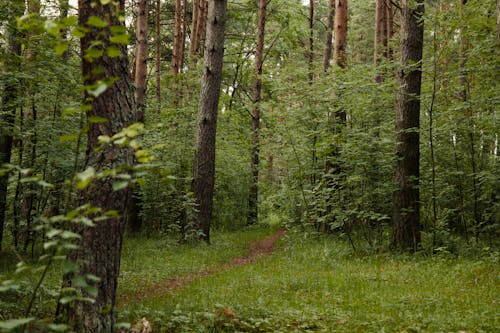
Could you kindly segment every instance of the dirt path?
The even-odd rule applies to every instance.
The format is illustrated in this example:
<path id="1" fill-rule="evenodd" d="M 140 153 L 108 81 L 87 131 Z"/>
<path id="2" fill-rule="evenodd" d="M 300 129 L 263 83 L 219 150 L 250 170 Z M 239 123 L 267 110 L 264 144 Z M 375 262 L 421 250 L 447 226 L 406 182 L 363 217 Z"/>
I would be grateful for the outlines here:
<path id="1" fill-rule="evenodd" d="M 286 231 L 283 229 L 279 229 L 276 233 L 261 240 L 256 241 L 250 244 L 249 248 L 250 250 L 248 254 L 244 256 L 233 257 L 229 262 L 177 278 L 159 282 L 150 286 L 146 289 L 139 290 L 134 294 L 130 294 L 125 297 L 127 301 L 139 300 L 150 297 L 155 295 L 172 293 L 176 289 L 208 275 L 216 273 L 221 271 L 243 266 L 253 263 L 261 256 L 269 255 L 274 252 L 274 244 L 283 237 Z M 119 304 L 121 298 L 119 295 Z"/>

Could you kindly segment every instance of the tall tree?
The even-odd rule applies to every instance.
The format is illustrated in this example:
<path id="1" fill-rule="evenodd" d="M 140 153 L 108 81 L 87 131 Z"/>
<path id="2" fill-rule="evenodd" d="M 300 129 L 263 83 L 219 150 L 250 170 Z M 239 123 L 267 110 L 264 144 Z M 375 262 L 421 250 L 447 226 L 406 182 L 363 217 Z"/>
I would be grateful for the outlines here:
<path id="1" fill-rule="evenodd" d="M 258 22 L 257 33 L 257 41 L 255 57 L 255 78 L 253 90 L 253 108 L 251 116 L 252 116 L 252 140 L 251 163 L 251 168 L 252 172 L 249 195 L 247 223 L 250 224 L 258 223 L 258 192 L 259 170 L 259 158 L 260 144 L 259 140 L 260 116 L 260 107 L 262 84 L 263 52 L 264 46 L 265 28 L 266 18 L 267 0 L 259 0 Z"/>
<path id="2" fill-rule="evenodd" d="M 161 7 L 161 0 L 156 0 L 155 15 L 155 85 L 156 109 L 156 113 L 159 114 L 161 109 L 161 33 L 160 29 L 161 25 L 161 17 L 160 13 Z"/>
<path id="3" fill-rule="evenodd" d="M 335 0 L 328 0 L 328 6 L 326 34 L 326 39 L 323 66 L 324 71 L 326 72 L 330 66 L 330 61 L 332 57 L 333 49 L 333 38 L 334 24 L 335 4 Z"/>
<path id="4" fill-rule="evenodd" d="M 419 168 L 420 158 L 419 138 L 420 118 L 420 99 L 422 70 L 423 34 L 424 30 L 422 18 L 424 11 L 424 0 L 400 0 L 401 11 L 400 28 L 400 61 L 402 68 L 398 71 L 399 91 L 396 106 L 396 155 L 395 180 L 397 188 L 394 195 L 393 229 L 392 244 L 394 248 L 416 250 L 419 244 L 421 227 L 420 218 L 420 197 L 419 184 L 420 172 Z"/>
<path id="5" fill-rule="evenodd" d="M 334 33 L 334 53 L 333 58 L 336 65 L 342 68 L 346 67 L 347 63 L 346 53 L 347 37 L 347 29 L 348 7 L 348 0 L 336 0 L 335 10 Z"/>
<path id="6" fill-rule="evenodd" d="M 310 0 L 309 3 L 309 37 L 308 64 L 308 76 L 310 86 L 313 82 L 314 68 L 314 0 Z"/>
<path id="7" fill-rule="evenodd" d="M 7 35 L 6 60 L 4 64 L 4 70 L 8 73 L 12 74 L 6 76 L 7 80 L 3 84 L 3 89 L 0 107 L 3 126 L 0 133 L 0 167 L 5 163 L 10 163 L 11 156 L 15 117 L 18 101 L 20 87 L 17 79 L 11 72 L 20 66 L 19 60 L 21 55 L 21 44 L 19 40 L 20 37 L 17 29 L 16 18 L 22 16 L 24 12 L 24 0 L 10 0 L 11 15 L 6 29 Z M 8 174 L 0 176 L 0 251 L 1 253 L 7 201 Z"/>
<path id="8" fill-rule="evenodd" d="M 193 5 L 191 26 L 190 45 L 189 52 L 189 56 L 190 64 L 194 64 L 195 62 L 196 55 L 198 50 L 198 32 L 199 8 L 199 4 L 201 0 L 193 0 Z"/>
<path id="9" fill-rule="evenodd" d="M 207 32 L 204 55 L 204 67 L 201 82 L 201 89 L 199 102 L 196 139 L 193 172 L 192 190 L 194 194 L 197 206 L 197 225 L 203 233 L 203 237 L 206 242 L 210 243 L 210 230 L 213 208 L 213 198 L 215 179 L 215 151 L 217 118 L 222 76 L 222 69 L 224 50 L 224 36 L 226 17 L 227 0 L 209 0 L 207 26 Z"/>
<path id="10" fill-rule="evenodd" d="M 138 113 L 137 120 L 144 123 L 144 121 L 146 102 L 146 90 L 147 68 L 147 60 L 149 55 L 148 48 L 148 0 L 139 0 L 137 3 L 137 19 L 136 36 L 135 79 L 135 99 Z"/>
<path id="11" fill-rule="evenodd" d="M 172 71 L 174 75 L 180 74 L 181 69 L 181 54 L 182 45 L 181 47 L 182 35 L 182 4 L 181 0 L 176 0 L 175 3 L 174 31 L 173 49 L 172 58 Z"/>
<path id="12" fill-rule="evenodd" d="M 113 35 L 125 33 L 124 21 L 119 19 L 124 10 L 124 0 L 120 0 L 106 5 L 102 2 L 91 0 L 78 0 L 79 25 L 89 30 L 81 40 L 82 64 L 82 74 L 86 88 L 85 103 L 90 106 L 88 116 L 107 120 L 103 122 L 88 122 L 88 143 L 86 157 L 86 166 L 94 168 L 97 172 L 125 165 L 131 166 L 133 162 L 133 153 L 128 149 L 113 145 L 108 145 L 100 148 L 99 136 L 112 136 L 131 124 L 136 120 L 136 111 L 132 83 L 130 79 L 126 45 L 112 43 Z M 68 318 L 76 332 L 113 332 L 115 321 L 115 303 L 120 263 L 120 259 L 124 226 L 124 219 L 130 199 L 130 190 L 113 191 L 113 180 L 108 178 L 95 181 L 81 193 L 80 201 L 101 208 L 105 211 L 113 210 L 121 213 L 120 217 L 111 217 L 104 221 L 94 221 L 94 227 L 82 227 L 80 231 L 81 237 L 79 248 L 71 253 L 70 258 L 80 265 L 80 273 L 86 276 L 90 274 L 99 278 L 98 282 L 87 282 L 94 285 L 98 292 L 94 302 L 75 302 L 69 307 Z M 95 59 L 92 49 L 96 43 L 106 49 L 111 47 L 120 51 L 118 56 L 105 52 Z M 99 95 L 90 89 L 97 86 L 111 79 L 113 83 Z M 100 21 L 107 22 L 107 27 L 95 23 Z"/>
<path id="13" fill-rule="evenodd" d="M 387 8 L 389 0 L 376 0 L 375 30 L 374 43 L 374 64 L 375 66 L 379 65 L 382 60 L 383 59 L 388 57 L 388 12 Z M 383 76 L 381 73 L 377 73 L 375 77 L 375 82 L 383 82 Z"/>

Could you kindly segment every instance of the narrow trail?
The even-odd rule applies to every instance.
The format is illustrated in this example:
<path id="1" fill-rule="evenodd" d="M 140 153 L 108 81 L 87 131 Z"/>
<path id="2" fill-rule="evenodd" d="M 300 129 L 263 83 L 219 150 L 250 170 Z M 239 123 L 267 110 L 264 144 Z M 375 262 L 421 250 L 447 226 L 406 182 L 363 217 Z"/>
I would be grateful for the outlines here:
<path id="1" fill-rule="evenodd" d="M 146 288 L 140 288 L 135 294 L 130 294 L 122 298 L 119 294 L 118 299 L 119 303 L 126 300 L 129 301 L 136 301 L 153 296 L 163 295 L 172 293 L 176 289 L 186 285 L 196 280 L 215 273 L 226 270 L 251 264 L 263 256 L 271 255 L 275 251 L 274 244 L 278 241 L 285 235 L 286 230 L 280 229 L 270 236 L 254 242 L 249 245 L 249 252 L 247 255 L 234 257 L 228 262 L 197 272 L 176 278 L 158 282 Z"/>

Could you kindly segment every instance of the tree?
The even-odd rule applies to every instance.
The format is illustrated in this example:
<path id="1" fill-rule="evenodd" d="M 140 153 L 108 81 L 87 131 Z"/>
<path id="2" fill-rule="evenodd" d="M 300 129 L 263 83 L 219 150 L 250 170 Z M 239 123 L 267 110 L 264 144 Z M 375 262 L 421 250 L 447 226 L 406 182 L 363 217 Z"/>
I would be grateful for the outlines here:
<path id="1" fill-rule="evenodd" d="M 19 84 L 14 72 L 19 65 L 19 61 L 21 54 L 21 45 L 19 39 L 19 34 L 16 26 L 15 19 L 23 14 L 24 10 L 24 1 L 18 0 L 11 0 L 12 15 L 7 27 L 7 48 L 6 46 L 7 55 L 4 67 L 6 71 L 11 73 L 3 85 L 2 97 L 0 106 L 2 121 L 5 125 L 1 130 L 0 139 L 0 167 L 5 163 L 10 163 L 11 158 L 13 137 L 15 116 L 18 102 L 19 88 Z M 0 176 L 0 253 L 2 249 L 2 244 L 5 221 L 5 215 L 7 203 L 8 173 Z"/>
<path id="2" fill-rule="evenodd" d="M 146 85 L 147 73 L 148 47 L 148 0 L 139 0 L 137 3 L 137 16 L 136 39 L 135 76 L 135 99 L 138 113 L 137 120 L 144 123 L 144 117 L 146 102 Z"/>
<path id="3" fill-rule="evenodd" d="M 342 68 L 346 67 L 347 63 L 346 51 L 347 39 L 347 28 L 348 6 L 348 0 L 336 0 L 335 10 L 334 37 L 334 63 L 338 66 Z"/>
<path id="4" fill-rule="evenodd" d="M 325 51 L 324 55 L 323 68 L 325 72 L 327 71 L 330 66 L 330 61 L 332 57 L 333 49 L 332 51 L 333 45 L 333 41 L 332 37 L 333 37 L 334 26 L 335 4 L 335 0 L 328 0 L 327 26 L 326 36 Z"/>
<path id="5" fill-rule="evenodd" d="M 79 25 L 87 29 L 85 36 L 81 38 L 82 66 L 82 73 L 86 90 L 85 95 L 85 102 L 89 107 L 89 120 L 100 119 L 105 121 L 88 121 L 88 143 L 86 155 L 86 166 L 93 169 L 97 172 L 126 165 L 131 166 L 133 162 L 132 152 L 128 149 L 113 145 L 101 146 L 99 138 L 103 136 L 111 137 L 136 120 L 136 110 L 133 94 L 133 88 L 129 75 L 129 66 L 124 38 L 126 34 L 123 20 L 119 20 L 124 10 L 124 0 L 105 5 L 92 0 L 79 0 Z M 96 286 L 98 292 L 94 302 L 74 302 L 69 309 L 68 318 L 76 332 L 113 332 L 115 321 L 114 309 L 120 264 L 120 259 L 124 225 L 124 219 L 130 199 L 130 191 L 126 189 L 117 191 L 113 190 L 113 181 L 108 177 L 97 181 L 82 192 L 80 198 L 80 203 L 87 203 L 104 211 L 117 211 L 120 215 L 104 220 L 94 221 L 94 227 L 86 227 L 79 230 L 81 236 L 80 247 L 70 254 L 70 258 L 80 265 L 80 273 L 88 277 L 92 275 L 98 278 L 100 282 L 87 282 Z M 112 51 L 96 55 L 95 45 L 101 45 L 103 49 Z M 72 281 L 73 286 L 78 288 L 76 281 Z M 119 50 L 118 55 L 112 50 Z M 101 89 L 107 86 L 106 91 Z"/>
<path id="6" fill-rule="evenodd" d="M 265 32 L 266 14 L 267 0 L 259 0 L 258 22 L 257 31 L 257 41 L 255 57 L 255 79 L 253 89 L 253 109 L 251 114 L 252 118 L 252 137 L 251 166 L 252 174 L 250 186 L 247 224 L 254 224 L 258 222 L 258 192 L 259 170 L 259 146 L 260 110 L 262 83 L 263 53 Z"/>
<path id="7" fill-rule="evenodd" d="M 420 121 L 420 99 L 422 71 L 423 35 L 424 29 L 422 19 L 424 11 L 424 4 L 423 0 L 412 1 L 408 0 L 400 0 L 401 11 L 400 44 L 400 61 L 402 68 L 398 71 L 399 91 L 396 106 L 396 155 L 395 180 L 397 188 L 394 195 L 393 229 L 392 244 L 394 248 L 409 249 L 416 250 L 419 244 L 421 227 L 420 218 L 420 196 L 419 185 L 420 171 L 419 166 L 420 160 L 419 135 Z"/>
<path id="8" fill-rule="evenodd" d="M 197 216 L 197 225 L 203 233 L 203 239 L 210 244 L 210 228 L 213 210 L 213 199 L 215 179 L 215 153 L 217 118 L 222 76 L 222 69 L 224 50 L 224 36 L 226 17 L 227 0 L 209 0 L 207 23 L 207 33 L 204 54 L 204 62 L 200 96 L 199 102 L 195 151 L 193 166 L 193 173 L 192 190 L 194 194 L 198 211 Z"/>

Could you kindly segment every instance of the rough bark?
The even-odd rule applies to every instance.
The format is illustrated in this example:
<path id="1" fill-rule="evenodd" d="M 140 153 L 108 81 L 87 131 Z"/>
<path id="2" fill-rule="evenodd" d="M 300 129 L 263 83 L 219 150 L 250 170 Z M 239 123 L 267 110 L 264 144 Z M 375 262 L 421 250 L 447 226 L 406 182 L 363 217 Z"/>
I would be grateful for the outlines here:
<path id="1" fill-rule="evenodd" d="M 325 51 L 324 55 L 323 68 L 325 72 L 327 71 L 330 66 L 330 61 L 332 57 L 333 49 L 333 36 L 334 24 L 335 4 L 335 0 L 328 0 L 328 12 L 327 17 L 326 38 Z"/>
<path id="2" fill-rule="evenodd" d="M 10 163 L 12 149 L 12 145 L 15 117 L 20 86 L 17 78 L 11 74 L 4 83 L 0 108 L 3 126 L 0 133 L 0 167 L 5 163 Z M 7 34 L 6 60 L 4 64 L 4 68 L 6 72 L 15 71 L 20 65 L 19 61 L 21 54 L 21 45 L 19 41 L 19 36 L 15 19 L 23 15 L 24 11 L 24 1 L 20 0 L 11 1 L 12 16 L 6 30 Z M 5 215 L 7 204 L 8 174 L 0 176 L 0 253 L 2 249 L 3 234 L 5 222 Z"/>
<path id="3" fill-rule="evenodd" d="M 110 26 L 124 26 L 117 16 L 117 10 L 124 11 L 124 0 L 120 0 L 109 5 L 102 5 L 100 1 L 86 0 L 79 0 L 79 24 L 87 28 L 89 32 L 81 39 L 82 61 L 82 74 L 85 86 L 90 86 L 99 80 L 115 77 L 116 80 L 106 91 L 96 98 L 85 92 L 85 103 L 91 106 L 88 116 L 101 117 L 108 121 L 101 123 L 88 123 L 88 145 L 86 155 L 86 166 L 99 171 L 124 165 L 131 165 L 134 159 L 131 150 L 111 145 L 98 150 L 100 135 L 112 136 L 136 120 L 136 111 L 132 83 L 130 79 L 126 45 L 110 43 Z M 101 208 L 105 211 L 116 210 L 122 215 L 102 221 L 94 221 L 95 227 L 82 227 L 79 231 L 82 237 L 78 249 L 70 254 L 70 258 L 80 265 L 80 274 L 91 274 L 100 278 L 99 282 L 88 282 L 96 286 L 98 293 L 94 302 L 77 302 L 72 304 L 68 310 L 68 319 L 76 332 L 113 332 L 115 321 L 115 302 L 119 271 L 123 232 L 130 195 L 130 190 L 113 191 L 111 179 L 107 178 L 95 182 L 82 192 L 79 199 L 82 204 L 87 203 Z M 99 41 L 106 47 L 113 45 L 121 50 L 119 57 L 109 57 L 106 53 L 101 57 L 90 61 L 85 57 L 86 51 L 95 41 Z M 88 19 L 94 15 L 108 22 L 109 26 L 104 28 L 97 28 L 87 24 Z"/>
<path id="4" fill-rule="evenodd" d="M 200 47 L 200 45 L 204 46 L 203 45 L 206 35 L 206 24 L 207 20 L 208 4 L 208 0 L 199 0 L 199 10 L 198 12 L 199 16 L 198 20 L 197 37 L 197 52 L 201 52 Z"/>
<path id="5" fill-rule="evenodd" d="M 393 60 L 393 50 L 391 46 L 391 41 L 393 37 L 394 33 L 394 10 L 392 0 L 386 0 L 386 12 L 387 34 L 387 56 L 389 60 Z"/>
<path id="6" fill-rule="evenodd" d="M 334 33 L 334 53 L 333 57 L 334 59 L 334 63 L 341 68 L 345 68 L 347 64 L 346 52 L 347 38 L 347 30 L 348 0 L 336 0 L 335 10 Z"/>
<path id="7" fill-rule="evenodd" d="M 500 46 L 500 0 L 498 0 L 497 5 L 497 38 L 499 46 Z"/>
<path id="8" fill-rule="evenodd" d="M 392 244 L 394 248 L 416 250 L 420 242 L 420 233 L 421 229 L 420 218 L 419 169 L 420 154 L 419 145 L 420 107 L 421 77 L 422 77 L 421 66 L 423 43 L 423 34 L 424 28 L 421 20 L 424 10 L 424 0 L 418 0 L 413 3 L 417 5 L 411 6 L 412 0 L 400 0 L 401 9 L 400 48 L 400 62 L 402 66 L 398 73 L 399 89 L 396 107 L 396 154 L 395 181 L 397 188 L 394 194 L 393 229 Z"/>
<path id="9" fill-rule="evenodd" d="M 204 54 L 204 67 L 201 82 L 201 89 L 199 103 L 193 172 L 192 190 L 194 194 L 197 206 L 197 225 L 203 233 L 203 238 L 208 244 L 210 241 L 210 229 L 213 207 L 213 198 L 215 179 L 215 151 L 217 118 L 222 76 L 222 69 L 224 49 L 224 32 L 225 28 L 227 0 L 209 0 L 207 27 L 207 37 Z"/>
<path id="10" fill-rule="evenodd" d="M 263 56 L 266 16 L 267 0 L 259 0 L 258 28 L 257 35 L 257 43 L 255 56 L 256 74 L 253 90 L 253 102 L 254 106 L 252 112 L 252 140 L 251 163 L 252 176 L 250 185 L 247 222 L 249 224 L 254 224 L 258 222 L 258 189 L 259 167 L 259 160 L 260 142 L 259 138 L 260 118 L 260 107 L 262 84 L 262 78 Z"/>

